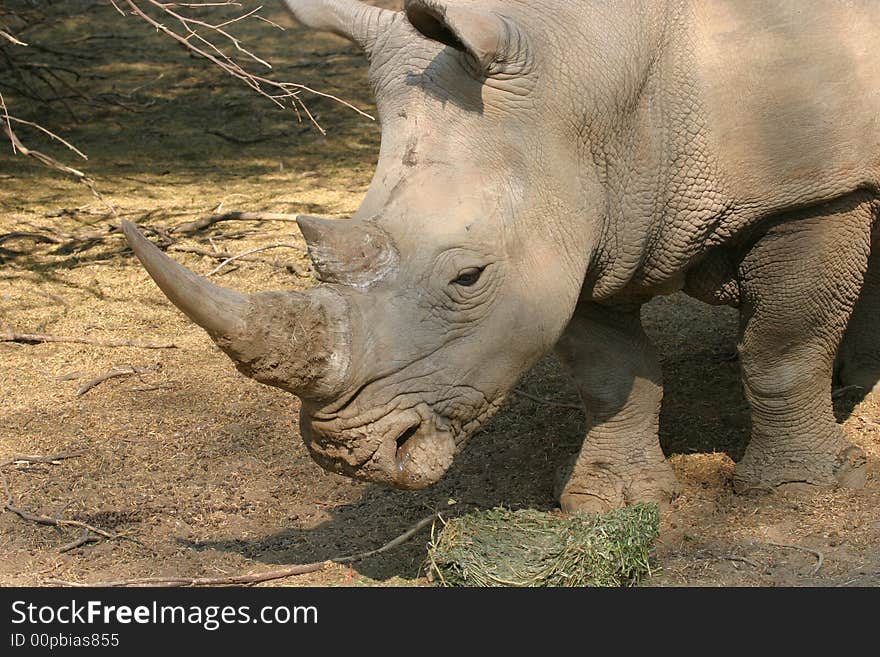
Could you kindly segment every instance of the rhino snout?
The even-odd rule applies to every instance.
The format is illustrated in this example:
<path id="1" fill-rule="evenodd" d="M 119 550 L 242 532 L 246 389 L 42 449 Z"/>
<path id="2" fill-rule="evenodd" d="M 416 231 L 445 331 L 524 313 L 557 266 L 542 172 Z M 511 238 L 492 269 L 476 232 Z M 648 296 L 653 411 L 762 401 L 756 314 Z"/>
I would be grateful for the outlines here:
<path id="1" fill-rule="evenodd" d="M 393 418 L 384 418 L 370 426 L 349 430 L 334 430 L 331 423 L 319 422 L 303 417 L 301 424 L 301 432 L 312 457 L 323 469 L 366 481 L 390 485 L 402 489 L 415 490 L 427 487 L 439 481 L 452 464 L 456 450 L 455 436 L 449 431 L 438 427 L 436 420 L 423 418 L 412 410 Z"/>

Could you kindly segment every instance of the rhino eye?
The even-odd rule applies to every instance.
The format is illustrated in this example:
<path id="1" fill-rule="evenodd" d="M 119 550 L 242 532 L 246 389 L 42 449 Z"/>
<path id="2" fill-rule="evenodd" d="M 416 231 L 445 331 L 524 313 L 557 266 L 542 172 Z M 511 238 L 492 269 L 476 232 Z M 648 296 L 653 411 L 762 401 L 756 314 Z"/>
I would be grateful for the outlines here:
<path id="1" fill-rule="evenodd" d="M 466 269 L 459 273 L 458 277 L 452 281 L 452 284 L 467 287 L 474 285 L 479 280 L 484 268 L 478 268 L 475 267 Z"/>

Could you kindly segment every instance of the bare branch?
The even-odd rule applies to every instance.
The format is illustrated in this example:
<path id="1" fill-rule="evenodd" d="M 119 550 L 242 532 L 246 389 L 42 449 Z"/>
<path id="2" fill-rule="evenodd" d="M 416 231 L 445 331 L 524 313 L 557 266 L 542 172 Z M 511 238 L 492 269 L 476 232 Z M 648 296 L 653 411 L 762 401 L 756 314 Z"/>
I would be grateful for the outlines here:
<path id="1" fill-rule="evenodd" d="M 583 411 L 583 407 L 573 404 L 549 400 L 532 395 L 516 387 L 512 392 L 516 395 L 547 406 L 573 410 Z"/>
<path id="2" fill-rule="evenodd" d="M 76 396 L 79 397 L 85 394 L 102 383 L 111 379 L 116 378 L 130 376 L 138 376 L 156 371 L 157 367 L 143 367 L 129 366 L 125 368 L 116 368 L 108 372 L 102 374 L 88 381 L 80 386 L 76 392 Z"/>
<path id="3" fill-rule="evenodd" d="M 202 3 L 171 3 L 158 0 L 117 0 L 133 14 L 157 30 L 173 39 L 197 55 L 210 61 L 280 107 L 293 109 L 298 115 L 301 110 L 322 134 L 327 134 L 306 106 L 300 96 L 303 92 L 333 100 L 372 120 L 372 116 L 348 102 L 336 96 L 318 91 L 302 84 L 275 80 L 251 72 L 234 56 L 226 53 L 221 46 L 225 43 L 232 46 L 245 60 L 271 69 L 271 65 L 241 44 L 240 40 L 224 28 L 249 18 L 260 19 L 280 29 L 284 29 L 257 14 L 263 7 L 258 7 L 224 21 L 214 23 L 186 15 L 174 8 L 238 7 L 240 3 L 230 2 Z M 212 36 L 221 38 L 220 45 L 211 40 Z M 164 19 L 170 21 L 171 26 L 165 24 Z"/>
<path id="4" fill-rule="evenodd" d="M 94 181 L 83 172 L 62 163 L 54 158 L 39 151 L 31 149 L 24 145 L 12 128 L 12 122 L 24 123 L 36 127 L 45 133 L 57 139 L 85 158 L 85 155 L 64 140 L 48 130 L 36 124 L 13 117 L 9 113 L 2 93 L 0 93 L 0 111 L 3 122 L 2 127 L 12 145 L 13 151 L 35 160 L 47 167 L 68 175 L 72 176 L 80 182 L 87 186 L 93 195 L 110 209 L 111 213 L 117 214 L 114 206 L 105 200 L 96 187 Z"/>
<path id="5" fill-rule="evenodd" d="M 82 583 L 63 580 L 49 580 L 45 583 L 52 585 L 78 587 L 164 586 L 213 586 L 251 584 L 280 579 L 323 570 L 332 563 L 343 564 L 352 564 L 386 552 L 408 541 L 419 532 L 441 516 L 438 512 L 422 519 L 403 533 L 379 548 L 353 555 L 340 557 L 314 563 L 291 565 L 259 573 L 218 577 L 187 578 L 177 577 L 150 577 L 91 583 Z"/>
<path id="6" fill-rule="evenodd" d="M 61 137 L 42 126 L 36 123 L 5 114 L 5 118 L 7 122 L 12 121 L 33 127 L 47 135 L 51 138 L 61 143 L 74 152 L 83 159 L 88 160 L 88 158 L 85 154 L 70 143 Z"/>
<path id="7" fill-rule="evenodd" d="M 23 463 L 32 464 L 50 464 L 55 465 L 64 460 L 78 457 L 86 453 L 82 450 L 74 452 L 63 452 L 58 454 L 42 456 L 16 454 L 1 462 L 0 463 L 0 469 L 10 465 Z"/>
<path id="8" fill-rule="evenodd" d="M 0 37 L 4 38 L 16 45 L 27 46 L 28 44 L 18 39 L 12 35 L 7 32 L 0 30 Z"/>
<path id="9" fill-rule="evenodd" d="M 816 576 L 824 563 L 824 554 L 818 550 L 798 545 L 770 542 L 765 541 L 764 544 L 770 546 L 779 548 L 788 549 L 804 552 L 813 555 L 816 559 L 817 562 L 810 574 L 810 576 Z"/>
<path id="10" fill-rule="evenodd" d="M 90 338 L 82 336 L 60 336 L 40 334 L 16 333 L 9 330 L 4 332 L 0 331 L 0 342 L 12 342 L 26 344 L 53 343 L 76 343 L 107 347 L 128 347 L 148 349 L 168 349 L 179 348 L 173 343 L 164 343 L 146 342 L 135 340 L 106 340 Z"/>
<path id="11" fill-rule="evenodd" d="M 205 275 L 209 277 L 220 271 L 224 267 L 231 262 L 238 260 L 255 253 L 278 248 L 290 248 L 302 250 L 301 246 L 297 244 L 287 243 L 279 243 L 252 248 L 238 254 L 233 255 L 225 259 L 213 269 Z"/>
<path id="12" fill-rule="evenodd" d="M 221 215 L 214 215 L 197 220 L 178 225 L 171 229 L 171 232 L 178 233 L 191 233 L 208 227 L 214 224 L 227 221 L 255 221 L 259 222 L 266 221 L 295 222 L 303 215 L 295 214 L 274 213 L 262 212 L 229 212 Z"/>
<path id="13" fill-rule="evenodd" d="M 45 457 L 14 457 L 0 464 L 0 478 L 6 498 L 3 509 L 16 514 L 24 520 L 40 524 L 58 527 L 77 527 L 83 529 L 86 534 L 92 533 L 108 539 L 115 540 L 122 537 L 120 535 L 110 532 L 81 521 L 62 519 L 32 512 L 20 507 L 16 503 L 7 480 L 2 470 L 8 465 L 22 460 L 33 463 L 44 463 L 57 464 L 60 460 L 80 455 L 80 454 L 62 454 Z M 73 547 L 63 546 L 71 549 Z"/>

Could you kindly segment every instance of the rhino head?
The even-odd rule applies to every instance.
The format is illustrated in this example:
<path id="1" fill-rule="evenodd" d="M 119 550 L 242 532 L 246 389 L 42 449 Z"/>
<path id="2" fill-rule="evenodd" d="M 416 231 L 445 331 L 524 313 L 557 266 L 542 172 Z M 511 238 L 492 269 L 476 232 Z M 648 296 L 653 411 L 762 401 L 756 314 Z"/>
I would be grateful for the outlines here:
<path id="1" fill-rule="evenodd" d="M 217 287 L 169 259 L 128 224 L 124 228 L 132 248 L 168 298 L 213 338 L 244 374 L 301 397 L 301 433 L 313 457 L 323 468 L 360 479 L 418 490 L 442 477 L 466 439 L 492 415 L 521 376 L 554 345 L 570 318 L 578 298 L 591 248 L 585 221 L 594 214 L 585 198 L 574 131 L 565 126 L 568 109 L 550 89 L 556 84 L 540 49 L 544 35 L 523 29 L 519 14 L 531 11 L 525 3 L 408 1 L 404 12 L 393 12 L 353 0 L 287 1 L 296 18 L 307 25 L 341 34 L 360 45 L 370 59 L 370 74 L 382 126 L 381 155 L 368 193 L 356 214 L 346 221 L 304 217 L 298 220 L 321 284 L 305 293 L 285 291 L 244 295 Z"/>

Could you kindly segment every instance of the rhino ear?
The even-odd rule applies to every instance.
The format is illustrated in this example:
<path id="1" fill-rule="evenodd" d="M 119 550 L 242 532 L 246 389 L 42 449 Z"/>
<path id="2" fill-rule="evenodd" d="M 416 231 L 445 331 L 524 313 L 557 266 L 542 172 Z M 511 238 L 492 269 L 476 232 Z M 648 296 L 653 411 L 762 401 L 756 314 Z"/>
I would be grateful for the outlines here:
<path id="1" fill-rule="evenodd" d="M 507 18 L 488 11 L 482 11 L 450 4 L 442 0 L 405 0 L 405 14 L 411 25 L 426 38 L 439 42 L 465 53 L 484 75 L 521 72 L 525 65 L 526 55 L 525 39 L 517 27 Z"/>
<path id="2" fill-rule="evenodd" d="M 297 21 L 310 28 L 334 33 L 356 43 L 370 56 L 378 36 L 389 27 L 397 13 L 367 4 L 358 0 L 282 0 Z"/>

